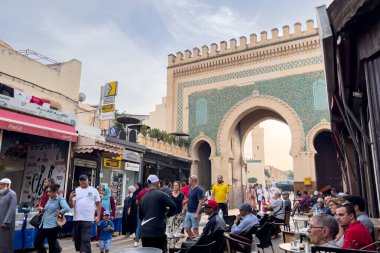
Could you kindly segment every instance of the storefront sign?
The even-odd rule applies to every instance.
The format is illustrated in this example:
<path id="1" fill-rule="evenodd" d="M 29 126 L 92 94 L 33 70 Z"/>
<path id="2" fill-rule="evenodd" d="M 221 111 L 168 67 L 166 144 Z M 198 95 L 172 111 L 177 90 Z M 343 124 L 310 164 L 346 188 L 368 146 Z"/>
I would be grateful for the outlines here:
<path id="1" fill-rule="evenodd" d="M 121 167 L 121 160 L 111 159 L 107 158 L 103 158 L 103 167 L 115 169 L 120 169 Z"/>
<path id="2" fill-rule="evenodd" d="M 0 95 L 0 107 L 14 110 L 19 111 L 26 114 L 29 114 L 43 118 L 45 118 L 67 124 L 74 125 L 76 124 L 76 116 L 74 113 L 70 114 L 65 113 L 55 110 L 40 106 L 36 104 L 30 103 L 11 97 Z"/>
<path id="3" fill-rule="evenodd" d="M 66 166 L 66 162 L 60 150 L 56 144 L 40 144 L 38 145 L 33 145 L 29 146 L 26 161 L 23 181 L 21 193 L 21 202 L 28 203 L 34 205 L 42 196 L 44 189 L 43 183 L 45 179 L 52 178 L 62 187 L 60 188 L 64 193 Z"/>
<path id="4" fill-rule="evenodd" d="M 127 170 L 139 172 L 140 168 L 140 164 L 131 163 L 129 162 L 125 162 L 125 170 Z"/>
<path id="5" fill-rule="evenodd" d="M 96 161 L 84 159 L 74 158 L 74 166 L 76 166 L 90 168 L 96 169 L 97 167 L 97 163 Z"/>
<path id="6" fill-rule="evenodd" d="M 129 150 L 124 150 L 123 155 L 123 160 L 130 161 L 138 163 L 140 163 L 140 153 L 131 151 Z"/>
<path id="7" fill-rule="evenodd" d="M 309 177 L 305 177 L 304 180 L 304 185 L 307 186 L 311 186 L 312 184 L 311 178 Z"/>

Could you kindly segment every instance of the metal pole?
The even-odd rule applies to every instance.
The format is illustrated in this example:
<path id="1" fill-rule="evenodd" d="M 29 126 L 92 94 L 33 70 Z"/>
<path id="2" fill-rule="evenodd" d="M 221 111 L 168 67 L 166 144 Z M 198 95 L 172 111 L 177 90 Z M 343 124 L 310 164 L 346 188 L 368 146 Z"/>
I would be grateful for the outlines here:
<path id="1" fill-rule="evenodd" d="M 101 109 L 103 97 L 104 90 L 104 86 L 102 84 L 101 88 L 100 97 L 99 103 L 98 114 L 99 128 L 101 128 Z"/>
<path id="2" fill-rule="evenodd" d="M 65 193 L 67 193 L 69 177 L 70 166 L 72 158 L 71 156 L 72 152 L 71 154 L 72 148 L 72 142 L 69 142 L 68 151 L 67 159 L 67 163 L 65 179 L 65 188 L 63 193 L 65 197 L 66 196 Z"/>

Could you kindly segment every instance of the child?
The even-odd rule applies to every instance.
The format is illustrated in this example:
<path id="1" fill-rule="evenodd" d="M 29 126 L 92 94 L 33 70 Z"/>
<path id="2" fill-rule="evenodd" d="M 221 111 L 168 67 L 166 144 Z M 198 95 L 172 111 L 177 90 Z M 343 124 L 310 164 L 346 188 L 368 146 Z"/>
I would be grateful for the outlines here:
<path id="1" fill-rule="evenodd" d="M 108 211 L 104 211 L 103 216 L 103 220 L 99 221 L 100 233 L 99 242 L 101 253 L 109 253 L 111 248 L 111 244 L 112 236 L 114 229 L 114 225 L 112 221 L 110 219 L 110 212 Z"/>

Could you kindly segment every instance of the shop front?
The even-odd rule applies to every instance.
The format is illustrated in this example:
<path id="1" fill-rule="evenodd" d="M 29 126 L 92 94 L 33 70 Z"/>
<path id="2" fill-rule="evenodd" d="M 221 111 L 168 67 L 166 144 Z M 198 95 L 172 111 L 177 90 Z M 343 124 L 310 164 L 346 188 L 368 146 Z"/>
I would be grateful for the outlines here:
<path id="1" fill-rule="evenodd" d="M 182 157 L 176 156 L 159 151 L 149 148 L 147 148 L 144 155 L 143 162 L 143 167 L 142 180 L 145 181 L 150 174 L 155 174 L 162 180 L 166 178 L 170 180 L 170 182 L 178 181 L 182 181 L 190 176 L 190 169 L 192 161 L 188 159 Z"/>
<path id="2" fill-rule="evenodd" d="M 107 163 L 103 161 L 102 176 L 101 183 L 107 185 L 111 188 L 112 194 L 118 206 L 123 206 L 123 201 L 127 195 L 127 190 L 128 186 L 133 185 L 139 181 L 140 177 L 140 172 L 142 157 L 145 150 L 145 146 L 119 139 L 111 137 L 106 137 L 107 142 L 113 143 L 117 145 L 122 145 L 124 148 L 122 155 L 116 159 L 106 159 Z"/>
<path id="3" fill-rule="evenodd" d="M 27 115 L 11 111 L 0 109 L 0 178 L 6 177 L 12 179 L 12 187 L 17 194 L 19 204 L 26 206 L 33 206 L 38 203 L 43 193 L 43 181 L 47 178 L 53 178 L 59 183 L 63 192 L 67 189 L 67 181 L 71 147 L 72 143 L 77 141 L 77 135 L 74 126 L 64 124 Z"/>

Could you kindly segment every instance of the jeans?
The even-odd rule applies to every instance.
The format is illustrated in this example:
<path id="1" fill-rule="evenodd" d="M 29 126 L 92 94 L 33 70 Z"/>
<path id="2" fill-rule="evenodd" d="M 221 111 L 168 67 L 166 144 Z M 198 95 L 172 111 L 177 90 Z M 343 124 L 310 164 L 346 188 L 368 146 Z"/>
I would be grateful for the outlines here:
<path id="1" fill-rule="evenodd" d="M 140 239 L 141 227 L 141 222 L 142 222 L 140 218 L 138 216 L 137 219 L 137 224 L 135 236 L 135 240 L 137 243 Z"/>
<path id="2" fill-rule="evenodd" d="M 61 229 L 61 227 L 56 227 L 52 228 L 39 228 L 35 237 L 34 243 L 34 247 L 36 248 L 38 253 L 46 253 L 46 250 L 43 243 L 46 238 L 47 238 L 49 246 L 49 253 L 58 253 L 56 246 L 56 243 L 59 232 Z"/>
<path id="3" fill-rule="evenodd" d="M 220 209 L 222 210 L 223 214 L 223 216 L 227 216 L 228 214 L 228 208 L 227 204 L 223 203 L 218 203 L 218 213 Z"/>
<path id="4" fill-rule="evenodd" d="M 74 221 L 74 242 L 76 251 L 91 253 L 91 239 L 90 235 L 92 227 L 92 222 L 90 221 Z"/>

